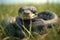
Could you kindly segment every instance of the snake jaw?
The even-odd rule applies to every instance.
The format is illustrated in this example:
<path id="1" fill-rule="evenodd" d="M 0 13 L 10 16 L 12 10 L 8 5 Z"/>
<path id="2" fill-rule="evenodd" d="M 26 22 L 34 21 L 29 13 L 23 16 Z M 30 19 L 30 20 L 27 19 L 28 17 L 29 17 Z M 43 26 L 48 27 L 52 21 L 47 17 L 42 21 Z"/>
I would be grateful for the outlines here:
<path id="1" fill-rule="evenodd" d="M 20 18 L 27 19 L 32 19 L 38 16 L 36 15 L 29 10 L 24 10 L 22 14 L 20 14 Z"/>

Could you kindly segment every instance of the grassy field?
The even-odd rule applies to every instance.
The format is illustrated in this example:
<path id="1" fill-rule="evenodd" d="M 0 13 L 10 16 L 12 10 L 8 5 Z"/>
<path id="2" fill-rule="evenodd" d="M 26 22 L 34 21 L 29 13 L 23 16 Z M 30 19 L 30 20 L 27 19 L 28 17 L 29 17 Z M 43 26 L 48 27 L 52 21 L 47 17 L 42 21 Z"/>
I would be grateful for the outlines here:
<path id="1" fill-rule="evenodd" d="M 37 12 L 40 12 L 44 10 L 47 10 L 55 12 L 58 16 L 59 18 L 58 22 L 55 26 L 54 28 L 53 26 L 51 30 L 48 31 L 50 31 L 47 36 L 46 40 L 60 40 L 60 20 L 59 22 L 60 18 L 60 4 L 37 4 L 39 5 L 35 4 L 22 4 L 10 5 L 6 5 L 2 4 L 4 5 L 0 5 L 0 40 L 4 40 L 10 38 L 9 40 L 16 40 L 11 36 L 9 36 L 5 33 L 4 28 L 5 27 L 2 27 L 1 23 L 4 18 L 6 17 L 13 16 L 17 16 L 18 15 L 18 11 L 20 7 L 28 5 L 26 6 L 35 6 L 37 8 Z M 32 39 L 25 38 L 22 40 L 26 40 L 24 39 L 29 40 L 34 40 Z M 40 36 L 39 36 L 35 38 L 37 39 L 35 40 L 39 40 Z M 44 38 L 43 40 L 45 40 Z M 19 38 L 19 40 L 20 40 L 20 39 Z"/>

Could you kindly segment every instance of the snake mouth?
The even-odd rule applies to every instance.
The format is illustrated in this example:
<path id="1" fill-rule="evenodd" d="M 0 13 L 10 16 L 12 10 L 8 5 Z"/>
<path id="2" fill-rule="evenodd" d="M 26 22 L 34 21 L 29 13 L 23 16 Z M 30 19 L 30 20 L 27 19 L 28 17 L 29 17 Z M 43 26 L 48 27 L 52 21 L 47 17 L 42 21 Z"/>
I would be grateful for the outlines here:
<path id="1" fill-rule="evenodd" d="M 24 10 L 22 14 L 20 14 L 20 18 L 27 19 L 32 19 L 38 16 L 36 15 L 29 10 Z"/>
<path id="2" fill-rule="evenodd" d="M 23 14 L 23 18 L 26 19 L 32 19 L 36 17 L 36 15 L 31 13 L 27 14 Z"/>

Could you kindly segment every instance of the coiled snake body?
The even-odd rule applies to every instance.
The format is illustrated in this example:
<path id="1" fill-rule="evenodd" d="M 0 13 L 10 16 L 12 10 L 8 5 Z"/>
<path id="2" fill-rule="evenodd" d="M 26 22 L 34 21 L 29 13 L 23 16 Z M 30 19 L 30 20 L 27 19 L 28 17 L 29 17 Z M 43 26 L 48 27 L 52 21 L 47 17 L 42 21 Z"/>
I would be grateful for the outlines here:
<path id="1" fill-rule="evenodd" d="M 30 25 L 30 19 L 32 22 L 32 32 L 36 32 L 36 28 L 38 33 L 39 31 L 39 33 L 42 32 L 44 26 L 45 26 L 46 24 L 49 30 L 49 26 L 47 25 L 53 24 L 55 24 L 57 22 L 58 18 L 56 14 L 52 12 L 48 11 L 43 11 L 39 13 L 36 12 L 36 8 L 34 7 L 24 6 L 26 7 L 21 7 L 18 12 L 19 12 L 17 17 L 8 17 L 3 20 L 3 24 L 5 27 L 8 34 L 9 35 L 12 35 L 19 36 L 23 35 L 22 30 L 21 31 L 20 27 L 24 30 L 22 27 L 23 24 L 29 31 Z M 23 23 L 24 21 L 24 25 Z M 16 24 L 17 22 L 17 26 Z M 22 19 L 23 19 L 23 20 L 22 21 Z M 18 28 L 18 26 L 19 26 L 19 27 Z M 10 34 L 9 33 L 10 31 Z"/>

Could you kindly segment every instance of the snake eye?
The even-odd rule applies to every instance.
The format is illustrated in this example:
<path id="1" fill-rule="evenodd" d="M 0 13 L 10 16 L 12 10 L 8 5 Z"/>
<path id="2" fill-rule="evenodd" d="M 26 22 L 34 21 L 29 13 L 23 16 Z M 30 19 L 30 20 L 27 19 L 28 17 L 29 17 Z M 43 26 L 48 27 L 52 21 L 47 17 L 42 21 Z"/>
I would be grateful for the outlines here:
<path id="1" fill-rule="evenodd" d="M 21 7 L 18 12 L 21 13 L 24 11 L 23 7 L 22 9 Z"/>
<path id="2" fill-rule="evenodd" d="M 38 12 L 34 10 L 30 10 L 33 11 L 31 12 L 35 14 L 36 13 Z"/>
<path id="3" fill-rule="evenodd" d="M 35 14 L 37 12 L 35 7 L 31 6 L 27 8 L 29 9 L 27 10 L 29 10 L 33 13 Z"/>

